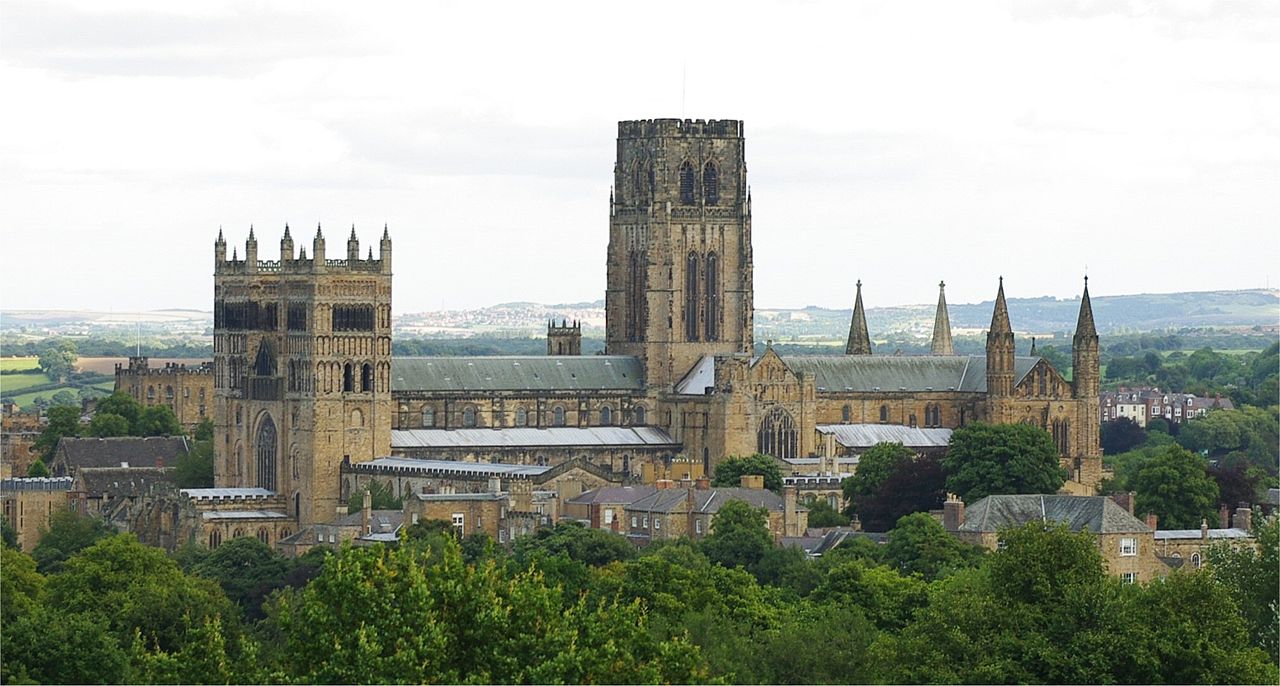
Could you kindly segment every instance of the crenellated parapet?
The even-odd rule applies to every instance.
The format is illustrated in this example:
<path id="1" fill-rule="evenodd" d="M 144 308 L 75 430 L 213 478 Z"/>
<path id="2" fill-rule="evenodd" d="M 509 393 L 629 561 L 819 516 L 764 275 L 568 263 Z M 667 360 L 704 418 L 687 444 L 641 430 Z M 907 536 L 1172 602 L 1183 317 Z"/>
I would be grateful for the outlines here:
<path id="1" fill-rule="evenodd" d="M 334 259 L 326 257 L 324 247 L 324 238 L 318 225 L 310 257 L 304 246 L 297 253 L 287 224 L 281 242 L 281 251 L 278 260 L 258 259 L 257 243 L 252 226 L 245 245 L 244 258 L 240 257 L 239 251 L 233 249 L 231 258 L 226 257 L 226 245 L 221 229 L 215 244 L 215 274 L 223 275 L 250 274 L 302 274 L 333 273 L 372 274 L 391 273 L 391 241 L 385 226 L 376 258 L 371 246 L 365 258 L 360 257 L 359 243 L 353 225 L 345 259 Z"/>
<path id="2" fill-rule="evenodd" d="M 662 118 L 638 120 L 620 121 L 618 125 L 618 135 L 619 139 L 636 138 L 688 136 L 702 136 L 736 138 L 743 138 L 743 120 L 686 119 Z"/>

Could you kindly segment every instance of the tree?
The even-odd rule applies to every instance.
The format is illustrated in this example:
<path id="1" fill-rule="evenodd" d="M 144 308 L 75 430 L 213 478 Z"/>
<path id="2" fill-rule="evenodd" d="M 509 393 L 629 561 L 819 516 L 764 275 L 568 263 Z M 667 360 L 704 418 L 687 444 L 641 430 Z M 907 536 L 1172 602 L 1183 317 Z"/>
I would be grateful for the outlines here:
<path id="1" fill-rule="evenodd" d="M 1216 515 L 1215 505 L 1218 497 L 1218 487 L 1207 472 L 1207 464 L 1203 458 L 1176 445 L 1172 445 L 1159 450 L 1146 461 L 1129 480 L 1128 487 L 1137 493 L 1135 511 L 1157 514 L 1162 525 L 1168 528 L 1197 528 L 1203 519 L 1213 519 Z"/>
<path id="2" fill-rule="evenodd" d="M 1218 464 L 1209 466 L 1208 473 L 1218 487 L 1218 503 L 1233 508 L 1242 503 L 1253 503 L 1258 501 L 1260 473 L 1251 469 L 1247 462 L 1239 460 L 1229 464 L 1226 459 Z"/>
<path id="3" fill-rule="evenodd" d="M 174 479 L 179 488 L 203 488 L 212 487 L 214 483 L 214 453 L 212 440 L 196 440 L 186 455 L 180 455 L 174 465 Z"/>
<path id="4" fill-rule="evenodd" d="M 76 407 L 56 407 L 49 410 L 47 414 L 48 421 L 33 446 L 44 460 L 51 461 L 58 442 L 64 436 L 78 436 L 80 429 L 80 410 Z"/>
<path id="5" fill-rule="evenodd" d="M 858 515 L 864 529 L 871 531 L 884 531 L 889 529 L 902 517 L 915 512 L 926 512 L 939 507 L 944 499 L 946 476 L 938 457 L 931 455 L 923 455 L 915 458 L 902 461 L 883 483 L 878 492 L 860 497 L 857 502 Z"/>
<path id="6" fill-rule="evenodd" d="M 920 512 L 903 516 L 889 533 L 884 553 L 886 563 L 903 574 L 918 574 L 929 582 L 955 571 L 974 566 L 982 560 L 983 548 L 962 542 L 947 532 L 935 518 L 927 513 Z"/>
<path id="7" fill-rule="evenodd" d="M 172 409 L 165 405 L 152 405 L 143 409 L 135 433 L 142 436 L 173 436 L 182 434 L 182 428 Z"/>
<path id="8" fill-rule="evenodd" d="M 66 406 L 79 407 L 79 403 L 75 394 L 67 389 L 60 389 L 50 396 L 50 404 L 53 406 Z"/>
<path id="9" fill-rule="evenodd" d="M 105 414 L 116 415 L 124 418 L 128 424 L 128 433 L 122 435 L 140 435 L 140 421 L 142 416 L 143 408 L 132 396 L 122 391 L 118 391 L 98 401 L 95 407 L 95 416 Z"/>
<path id="10" fill-rule="evenodd" d="M 205 441 L 212 440 L 214 429 L 211 418 L 206 417 L 199 422 L 193 430 L 192 437 L 195 441 Z"/>
<path id="11" fill-rule="evenodd" d="M 230 600 L 240 606 L 249 619 L 255 620 L 265 618 L 262 608 L 263 600 L 273 591 L 284 586 L 290 565 L 284 557 L 256 538 L 244 536 L 232 539 L 213 550 L 202 560 L 194 565 L 191 571 L 195 575 L 216 581 Z"/>
<path id="12" fill-rule="evenodd" d="M 36 460 L 32 462 L 28 469 L 27 474 L 28 477 L 50 477 L 50 472 L 42 459 L 37 458 Z"/>
<path id="13" fill-rule="evenodd" d="M 1128 451 L 1142 444 L 1146 439 L 1146 431 L 1135 422 L 1127 417 L 1122 417 L 1102 423 L 1100 439 L 1102 449 L 1105 454 L 1111 455 Z"/>
<path id="14" fill-rule="evenodd" d="M 389 484 L 385 484 L 374 479 L 369 482 L 367 489 L 371 496 L 371 510 L 397 510 L 403 508 L 403 502 L 402 498 L 395 496 Z M 359 497 L 349 499 L 348 506 L 348 514 L 359 512 L 363 510 L 363 493 L 359 493 Z"/>
<path id="15" fill-rule="evenodd" d="M 1264 650 L 1274 663 L 1280 663 L 1280 521 L 1275 518 L 1264 519 L 1257 517 L 1254 532 L 1257 548 L 1246 546 L 1234 547 L 1224 543 L 1211 546 L 1206 555 L 1209 569 L 1214 577 L 1225 586 L 1246 622 L 1249 638 L 1252 644 Z"/>
<path id="16" fill-rule="evenodd" d="M 904 576 L 893 570 L 882 566 L 869 566 L 858 559 L 838 564 L 829 570 L 826 577 L 810 596 L 811 600 L 820 603 L 836 603 L 860 608 L 866 617 L 881 630 L 897 631 L 906 625 L 915 611 L 927 604 L 927 584 L 918 577 Z"/>
<path id="17" fill-rule="evenodd" d="M 776 460 L 769 456 L 756 453 L 747 457 L 730 457 L 717 465 L 711 484 L 722 487 L 734 487 L 739 486 L 743 475 L 759 475 L 764 477 L 764 487 L 769 490 L 777 492 L 781 491 L 783 479 L 781 470 Z"/>
<path id="18" fill-rule="evenodd" d="M 722 505 L 713 519 L 712 531 L 702 542 L 701 548 L 709 560 L 726 567 L 739 567 L 750 569 L 761 560 L 773 544 L 767 525 L 767 512 L 741 501 L 730 501 Z"/>
<path id="19" fill-rule="evenodd" d="M 128 419 L 117 414 L 98 412 L 92 418 L 86 431 L 87 436 L 100 437 L 110 437 L 129 436 L 130 426 Z"/>
<path id="20" fill-rule="evenodd" d="M 1065 474 L 1059 465 L 1057 451 L 1050 434 L 1039 427 L 1026 424 L 999 424 L 973 423 L 955 430 L 942 465 L 947 475 L 946 489 L 969 503 L 991 494 L 1055 493 L 1065 481 Z"/>
<path id="21" fill-rule="evenodd" d="M 67 559 L 101 539 L 116 532 L 106 521 L 67 510 L 57 510 L 50 516 L 48 530 L 43 532 L 32 553 L 40 571 L 46 574 L 60 571 Z"/>
<path id="22" fill-rule="evenodd" d="M 541 527 L 531 535 L 517 538 L 513 547 L 513 557 L 522 566 L 537 557 L 565 554 L 571 559 L 592 566 L 602 566 L 612 562 L 629 560 L 635 555 L 635 547 L 623 536 L 607 531 L 589 528 L 576 521 L 563 521 L 552 527 Z"/>
<path id="23" fill-rule="evenodd" d="M 5 546 L 0 548 L 0 598 L 4 599 L 0 606 L 0 626 L 7 626 L 19 616 L 32 612 L 38 604 L 40 595 L 44 588 L 45 578 L 36 571 L 35 560 L 13 547 Z"/>
<path id="24" fill-rule="evenodd" d="M 805 501 L 804 505 L 808 510 L 808 526 L 818 528 L 847 526 L 850 521 L 849 517 L 843 514 L 834 508 L 824 499 L 816 498 L 812 496 Z"/>
<path id="25" fill-rule="evenodd" d="M 75 343 L 64 339 L 53 339 L 38 352 L 38 364 L 42 371 L 57 382 L 64 382 L 74 371 L 74 367 L 77 357 Z"/>
<path id="26" fill-rule="evenodd" d="M 859 457 L 858 467 L 854 475 L 845 479 L 842 485 L 846 499 L 850 504 L 854 512 L 858 511 L 857 506 L 859 498 L 876 495 L 880 492 L 885 482 L 900 466 L 914 457 L 915 452 L 899 443 L 877 443 Z"/>
<path id="27" fill-rule="evenodd" d="M 0 514 L 0 546 L 17 549 L 18 547 L 16 530 L 11 524 L 6 517 Z"/>

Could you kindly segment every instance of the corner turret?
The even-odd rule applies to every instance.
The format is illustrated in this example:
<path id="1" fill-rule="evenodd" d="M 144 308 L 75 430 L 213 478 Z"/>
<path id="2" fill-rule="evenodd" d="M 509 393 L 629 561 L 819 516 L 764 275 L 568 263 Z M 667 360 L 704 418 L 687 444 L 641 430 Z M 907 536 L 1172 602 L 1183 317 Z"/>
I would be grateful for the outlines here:
<path id="1" fill-rule="evenodd" d="M 850 355 L 871 355 L 872 353 L 861 293 L 861 283 L 859 279 L 856 283 L 856 298 L 848 336 L 845 354 Z"/>
<path id="2" fill-rule="evenodd" d="M 226 260 L 226 243 L 221 226 L 214 246 L 215 254 L 215 273 L 221 269 Z"/>
<path id="3" fill-rule="evenodd" d="M 945 297 L 945 282 L 939 282 L 939 293 L 931 349 L 931 355 L 943 355 L 950 356 L 955 354 L 954 350 L 951 330 Z"/>
<path id="4" fill-rule="evenodd" d="M 253 226 L 251 224 L 246 243 L 245 268 L 247 272 L 252 273 L 257 271 L 257 241 L 254 232 Z"/>
<path id="5" fill-rule="evenodd" d="M 347 243 L 347 261 L 349 266 L 355 266 L 360 259 L 359 242 L 356 233 L 355 227 L 353 223 L 350 236 Z"/>
<path id="6" fill-rule="evenodd" d="M 280 245 L 280 260 L 282 264 L 294 260 L 294 244 L 288 224 L 286 223 Z"/>
<path id="7" fill-rule="evenodd" d="M 324 271 L 325 265 L 325 242 L 319 222 L 317 225 L 317 231 L 313 241 L 312 257 L 313 261 L 313 271 L 318 272 Z"/>
<path id="8" fill-rule="evenodd" d="M 384 223 L 384 230 L 380 242 L 379 257 L 382 273 L 387 274 L 391 274 L 392 243 L 387 225 Z"/>
<path id="9" fill-rule="evenodd" d="M 986 345 L 987 389 L 989 397 L 1010 397 L 1013 391 L 1014 359 L 1014 335 L 1011 328 L 1003 286 L 1003 280 L 1001 276 Z"/>

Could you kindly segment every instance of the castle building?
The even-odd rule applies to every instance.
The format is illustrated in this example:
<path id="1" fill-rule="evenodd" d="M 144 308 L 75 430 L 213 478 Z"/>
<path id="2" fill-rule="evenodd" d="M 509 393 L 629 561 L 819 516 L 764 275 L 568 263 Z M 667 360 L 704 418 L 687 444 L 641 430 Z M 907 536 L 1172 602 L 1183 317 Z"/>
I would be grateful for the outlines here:
<path id="1" fill-rule="evenodd" d="M 115 392 L 123 392 L 144 406 L 163 405 L 171 409 L 181 425 L 189 431 L 206 419 L 212 419 L 213 395 L 213 367 L 207 363 L 192 366 L 169 362 L 162 367 L 152 368 L 146 356 L 131 356 L 127 365 L 115 364 Z"/>
<path id="2" fill-rule="evenodd" d="M 840 425 L 887 425 L 948 430 L 975 421 L 1034 424 L 1052 433 L 1075 492 L 1091 493 L 1100 480 L 1098 345 L 1086 283 L 1074 344 L 1074 380 L 1068 381 L 1042 358 L 1017 356 L 1001 281 L 984 356 L 954 356 L 942 285 L 930 356 L 877 356 L 867 331 L 859 281 L 846 355 L 781 356 L 769 345 L 758 357 L 754 352 L 751 211 L 742 121 L 658 119 L 620 122 L 608 227 L 605 355 L 582 356 L 579 326 L 565 322 L 549 325 L 547 357 L 391 357 L 391 239 L 384 228 L 378 256 L 362 257 L 353 227 L 345 259 L 329 259 L 318 227 L 310 256 L 295 250 L 286 226 L 279 261 L 261 260 L 251 228 L 242 260 L 234 250 L 229 260 L 221 231 L 215 244 L 215 357 L 214 362 L 215 482 L 221 499 L 269 493 L 285 507 L 293 531 L 332 521 L 347 509 L 342 484 L 380 458 L 470 460 L 543 466 L 575 460 L 593 463 L 596 485 L 620 484 L 679 469 L 694 479 L 708 473 L 725 457 L 763 453 L 785 460 L 832 456 Z M 406 483 L 422 473 L 409 462 L 383 461 L 376 471 L 383 479 Z"/>

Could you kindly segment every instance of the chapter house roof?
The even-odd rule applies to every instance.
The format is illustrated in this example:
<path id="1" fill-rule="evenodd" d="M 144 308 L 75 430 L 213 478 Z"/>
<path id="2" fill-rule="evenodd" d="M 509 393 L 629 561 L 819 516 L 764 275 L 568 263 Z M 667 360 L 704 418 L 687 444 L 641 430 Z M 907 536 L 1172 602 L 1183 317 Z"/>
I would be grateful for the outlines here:
<path id="1" fill-rule="evenodd" d="M 630 427 L 605 426 L 601 427 L 499 428 L 451 429 L 417 429 L 395 430 L 391 432 L 392 449 L 499 448 L 527 447 L 538 448 L 571 447 L 661 447 L 679 448 L 678 442 L 660 428 L 646 426 Z"/>
<path id="2" fill-rule="evenodd" d="M 591 355 L 587 356 L 518 356 L 462 357 L 392 357 L 392 392 L 452 392 L 592 390 L 641 391 L 644 387 L 644 370 L 636 357 Z"/>
<path id="3" fill-rule="evenodd" d="M 989 495 L 966 508 L 964 522 L 958 529 L 963 532 L 996 532 L 1006 528 L 1019 526 L 1034 521 L 1065 523 L 1072 532 L 1087 531 L 1096 534 L 1121 533 L 1144 533 L 1152 531 L 1143 523 L 1106 496 L 1039 495 Z"/>
<path id="4" fill-rule="evenodd" d="M 983 393 L 987 391 L 986 372 L 986 358 L 982 356 L 913 356 L 837 355 L 833 356 L 785 356 L 783 362 L 793 371 L 814 376 L 818 392 L 837 393 L 842 392 L 949 391 Z M 1016 357 L 1014 365 L 1014 384 L 1020 382 L 1039 361 L 1040 357 Z"/>

